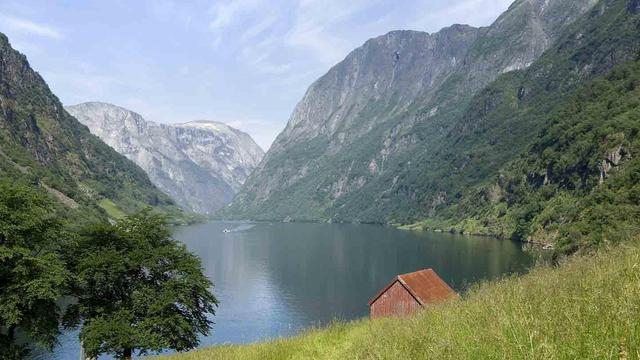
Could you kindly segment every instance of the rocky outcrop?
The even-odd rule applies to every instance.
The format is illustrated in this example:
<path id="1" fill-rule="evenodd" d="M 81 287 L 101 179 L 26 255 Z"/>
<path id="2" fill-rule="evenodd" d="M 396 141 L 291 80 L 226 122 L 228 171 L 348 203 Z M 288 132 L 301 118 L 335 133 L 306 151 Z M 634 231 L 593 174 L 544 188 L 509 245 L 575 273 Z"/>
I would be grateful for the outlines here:
<path id="1" fill-rule="evenodd" d="M 147 121 L 136 113 L 114 105 L 95 102 L 89 102 L 65 108 L 75 117 L 109 145 L 145 170 L 154 184 L 170 196 L 182 207 L 203 214 L 210 214 L 231 201 L 233 197 L 262 158 L 263 152 L 249 135 L 219 122 L 207 121 L 198 121 L 181 124 L 163 124 Z"/>
<path id="2" fill-rule="evenodd" d="M 620 145 L 613 149 L 612 149 L 605 154 L 604 158 L 601 163 L 600 168 L 600 183 L 604 183 L 605 180 L 610 172 L 621 165 L 623 161 L 628 159 L 632 156 L 626 151 L 622 145 Z"/>
<path id="3" fill-rule="evenodd" d="M 404 206 L 419 212 L 424 210 L 424 193 L 415 185 L 430 156 L 438 153 L 438 147 L 446 146 L 446 136 L 455 124 L 454 120 L 466 106 L 474 94 L 504 73 L 526 68 L 554 43 L 566 28 L 595 4 L 598 0 L 518 0 L 488 28 L 453 25 L 434 34 L 412 31 L 394 31 L 366 42 L 314 83 L 294 110 L 286 127 L 224 215 L 228 217 L 278 219 L 288 216 L 303 220 L 369 221 L 380 222 L 391 221 L 397 216 L 389 203 L 408 202 Z M 523 97 L 527 96 L 527 89 L 517 92 Z"/>
<path id="4" fill-rule="evenodd" d="M 500 74 L 516 70 L 525 69 L 556 41 L 569 24 L 573 22 L 598 2 L 597 0 L 517 0 L 489 27 L 483 30 L 479 39 L 470 50 L 463 65 L 458 73 L 464 77 L 467 89 L 475 89 L 482 88 Z"/>

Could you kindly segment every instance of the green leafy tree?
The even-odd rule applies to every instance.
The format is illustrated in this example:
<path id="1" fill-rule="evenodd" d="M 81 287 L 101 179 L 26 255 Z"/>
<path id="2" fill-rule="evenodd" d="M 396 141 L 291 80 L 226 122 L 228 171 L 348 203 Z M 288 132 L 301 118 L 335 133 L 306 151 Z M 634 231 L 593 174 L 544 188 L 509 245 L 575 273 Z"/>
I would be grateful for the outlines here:
<path id="1" fill-rule="evenodd" d="M 67 326 L 81 325 L 80 337 L 87 355 L 95 357 L 105 353 L 115 354 L 119 358 L 130 358 L 134 350 L 140 354 L 167 349 L 181 351 L 193 348 L 199 343 L 198 334 L 208 334 L 212 323 L 208 316 L 214 314 L 218 301 L 210 291 L 212 284 L 203 272 L 200 260 L 181 244 L 171 238 L 171 233 L 164 218 L 147 210 L 120 221 L 117 225 L 99 224 L 86 229 L 67 253 L 69 266 L 78 278 L 73 293 L 78 299 L 77 304 L 70 306 L 65 316 Z"/>
<path id="2" fill-rule="evenodd" d="M 55 247 L 65 238 L 61 221 L 52 214 L 52 205 L 47 196 L 24 184 L 0 181 L 0 358 L 5 359 L 20 358 L 28 353 L 26 347 L 16 342 L 18 331 L 30 339 L 48 348 L 52 348 L 59 332 L 58 328 L 59 310 L 56 302 L 63 294 L 63 289 L 69 275 Z"/>

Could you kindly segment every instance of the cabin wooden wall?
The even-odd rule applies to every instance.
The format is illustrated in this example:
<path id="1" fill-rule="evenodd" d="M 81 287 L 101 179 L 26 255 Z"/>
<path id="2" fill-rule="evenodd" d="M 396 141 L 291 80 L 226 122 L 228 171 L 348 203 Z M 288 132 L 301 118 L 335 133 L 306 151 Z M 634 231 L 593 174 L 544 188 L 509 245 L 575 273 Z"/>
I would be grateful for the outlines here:
<path id="1" fill-rule="evenodd" d="M 419 303 L 415 299 L 404 287 L 399 281 L 395 281 L 393 285 L 374 302 L 370 307 L 370 314 L 371 318 L 374 318 L 390 316 L 405 316 L 411 314 L 421 307 Z"/>

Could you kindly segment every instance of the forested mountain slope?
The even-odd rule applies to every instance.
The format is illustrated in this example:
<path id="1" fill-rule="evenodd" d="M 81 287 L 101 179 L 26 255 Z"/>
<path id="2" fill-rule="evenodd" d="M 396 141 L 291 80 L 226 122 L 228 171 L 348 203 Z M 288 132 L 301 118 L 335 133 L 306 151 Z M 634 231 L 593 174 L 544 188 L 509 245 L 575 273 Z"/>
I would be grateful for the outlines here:
<path id="1" fill-rule="evenodd" d="M 637 1 L 607 0 L 601 2 L 538 61 L 525 71 L 515 72 L 502 77 L 478 95 L 458 126 L 447 138 L 455 150 L 444 153 L 448 160 L 447 172 L 451 190 L 457 189 L 454 197 L 435 208 L 431 217 L 417 226 L 496 235 L 525 240 L 556 244 L 561 252 L 572 252 L 585 246 L 620 240 L 640 230 L 639 184 L 640 176 L 638 133 L 640 129 L 640 20 Z"/>
<path id="2" fill-rule="evenodd" d="M 5 178 L 19 179 L 46 190 L 59 201 L 60 211 L 73 214 L 75 219 L 116 218 L 125 213 L 136 211 L 145 206 L 152 206 L 177 216 L 182 216 L 171 199 L 154 187 L 143 170 L 105 144 L 65 111 L 57 97 L 53 95 L 42 77 L 31 68 L 25 56 L 13 49 L 5 35 L 0 34 L 0 177 Z"/>
<path id="3" fill-rule="evenodd" d="M 457 24 L 434 34 L 408 31 L 398 31 L 370 40 L 313 84 L 294 111 L 286 128 L 278 137 L 257 170 L 249 179 L 231 206 L 220 214 L 225 217 L 280 220 L 288 216 L 297 220 L 380 222 L 408 222 L 430 215 L 435 206 L 449 201 L 453 198 L 438 187 L 440 181 L 445 182 L 446 172 L 434 162 L 447 147 L 446 139 L 460 122 L 475 93 L 504 73 L 526 68 L 557 40 L 575 20 L 594 6 L 595 0 L 523 0 L 515 2 L 491 27 L 477 29 Z"/>

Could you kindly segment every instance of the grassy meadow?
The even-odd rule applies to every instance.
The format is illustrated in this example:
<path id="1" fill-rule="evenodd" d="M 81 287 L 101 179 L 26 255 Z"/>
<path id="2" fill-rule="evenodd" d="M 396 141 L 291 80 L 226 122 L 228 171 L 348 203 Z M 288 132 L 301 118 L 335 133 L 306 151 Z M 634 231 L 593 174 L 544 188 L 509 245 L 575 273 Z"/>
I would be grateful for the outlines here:
<path id="1" fill-rule="evenodd" d="M 336 323 L 325 329 L 314 329 L 296 337 L 255 344 L 217 346 L 159 358 L 165 360 L 242 359 L 505 359 L 640 359 L 640 246 L 635 242 L 631 245 L 621 245 L 588 255 L 574 256 L 555 268 L 539 266 L 526 275 L 480 284 L 463 295 L 462 299 L 443 305 L 426 309 L 414 317 L 402 319 L 396 318 L 371 321 L 366 319 L 345 323 Z"/>

